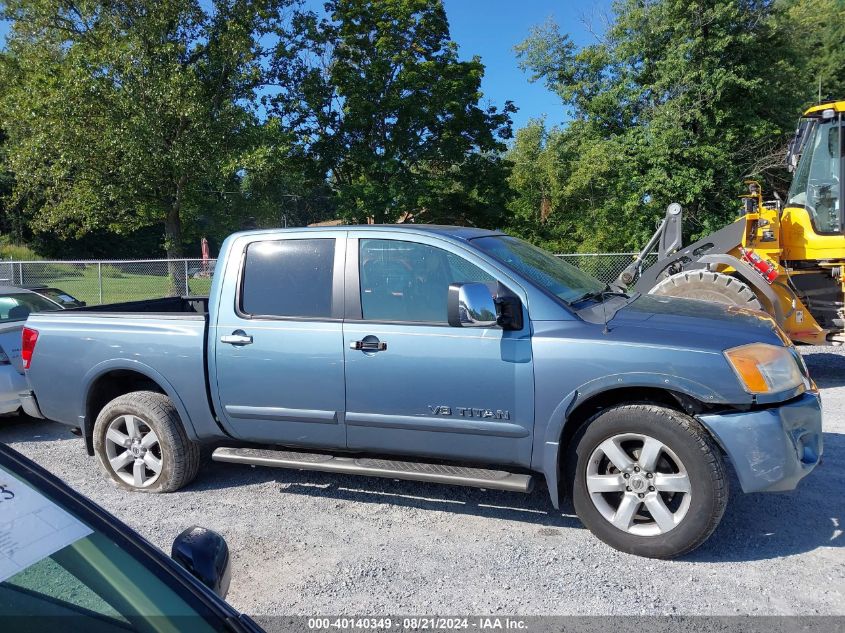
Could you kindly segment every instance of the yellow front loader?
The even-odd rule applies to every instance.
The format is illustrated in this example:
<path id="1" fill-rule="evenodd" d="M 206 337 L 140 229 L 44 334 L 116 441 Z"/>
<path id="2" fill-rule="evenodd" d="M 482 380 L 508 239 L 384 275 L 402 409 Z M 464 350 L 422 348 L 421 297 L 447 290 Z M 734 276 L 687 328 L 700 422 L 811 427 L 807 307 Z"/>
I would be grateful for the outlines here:
<path id="1" fill-rule="evenodd" d="M 639 292 L 714 301 L 769 312 L 794 342 L 817 345 L 845 344 L 845 204 L 845 100 L 815 106 L 806 111 L 800 121 L 788 153 L 788 167 L 794 174 L 787 201 L 765 201 L 759 183 L 748 181 L 749 193 L 743 197 L 741 214 L 735 222 L 688 246 L 681 247 L 682 208 L 676 204 L 670 205 L 663 221 L 649 243 L 617 280 L 619 286 L 632 286 Z M 643 260 L 657 246 L 658 262 L 643 270 Z"/>

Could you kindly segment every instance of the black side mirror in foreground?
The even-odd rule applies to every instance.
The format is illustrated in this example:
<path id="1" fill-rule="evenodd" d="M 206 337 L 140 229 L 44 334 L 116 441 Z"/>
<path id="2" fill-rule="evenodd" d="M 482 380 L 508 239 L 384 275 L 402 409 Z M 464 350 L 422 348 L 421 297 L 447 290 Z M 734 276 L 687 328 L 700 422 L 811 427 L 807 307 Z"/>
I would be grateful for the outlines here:
<path id="1" fill-rule="evenodd" d="M 223 599 L 227 594 L 231 578 L 231 569 L 228 545 L 223 537 L 212 530 L 197 526 L 193 526 L 186 529 L 175 538 L 171 551 L 171 557 L 193 575 Z"/>

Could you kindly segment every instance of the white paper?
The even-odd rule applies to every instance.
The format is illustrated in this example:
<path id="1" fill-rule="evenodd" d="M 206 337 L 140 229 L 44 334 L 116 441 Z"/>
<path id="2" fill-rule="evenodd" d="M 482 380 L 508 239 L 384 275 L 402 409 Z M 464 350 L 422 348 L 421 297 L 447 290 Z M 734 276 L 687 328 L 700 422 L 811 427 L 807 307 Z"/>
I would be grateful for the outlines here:
<path id="1" fill-rule="evenodd" d="M 90 528 L 35 490 L 0 467 L 0 582 L 93 532 Z"/>

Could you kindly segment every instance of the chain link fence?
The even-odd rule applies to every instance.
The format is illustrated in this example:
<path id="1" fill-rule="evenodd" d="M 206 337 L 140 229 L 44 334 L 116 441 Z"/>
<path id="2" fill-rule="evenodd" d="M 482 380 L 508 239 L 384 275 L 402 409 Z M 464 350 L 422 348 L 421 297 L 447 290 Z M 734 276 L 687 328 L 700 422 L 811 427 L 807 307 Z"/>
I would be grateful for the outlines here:
<path id="1" fill-rule="evenodd" d="M 573 254 L 555 254 L 561 259 L 577 267 L 603 282 L 610 283 L 614 281 L 633 260 L 638 253 L 575 253 Z M 651 253 L 644 258 L 642 266 L 644 270 L 657 261 L 657 253 Z"/>
<path id="2" fill-rule="evenodd" d="M 180 259 L 176 260 L 31 261 L 0 260 L 0 284 L 27 287 L 45 287 L 56 288 L 90 305 L 184 295 L 204 296 L 209 294 L 212 277 L 216 260 Z M 632 260 L 636 253 L 578 253 L 556 255 L 604 282 L 612 282 Z M 646 258 L 644 266 L 648 266 L 656 260 L 654 253 Z"/>
<path id="3" fill-rule="evenodd" d="M 168 296 L 191 295 L 209 295 L 215 260 L 182 259 L 178 260 L 113 260 L 91 261 L 0 261 L 0 284 L 24 287 L 45 287 L 56 288 L 90 305 L 147 299 Z"/>

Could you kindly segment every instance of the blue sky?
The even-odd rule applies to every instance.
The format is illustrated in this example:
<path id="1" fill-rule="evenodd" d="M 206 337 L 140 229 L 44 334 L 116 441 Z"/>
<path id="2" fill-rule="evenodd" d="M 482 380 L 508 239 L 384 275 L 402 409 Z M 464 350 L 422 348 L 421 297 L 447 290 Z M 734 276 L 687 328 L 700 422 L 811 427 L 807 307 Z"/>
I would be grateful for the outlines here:
<path id="1" fill-rule="evenodd" d="M 444 0 L 450 24 L 452 38 L 457 42 L 461 59 L 468 59 L 479 54 L 486 68 L 483 84 L 484 100 L 501 107 L 508 98 L 514 102 L 520 110 L 513 117 L 515 130 L 522 127 L 532 118 L 546 116 L 550 124 L 561 123 L 566 117 L 558 98 L 540 83 L 530 84 L 528 75 L 519 69 L 513 47 L 527 37 L 532 26 L 540 24 L 552 17 L 579 45 L 593 43 L 594 37 L 584 26 L 584 20 L 591 22 L 594 30 L 600 30 L 602 12 L 609 12 L 610 0 Z M 0 21 L 0 38 L 4 38 L 8 25 Z M 306 4 L 316 7 L 322 6 L 322 0 L 307 0 Z"/>
<path id="2" fill-rule="evenodd" d="M 594 36 L 585 28 L 583 21 L 591 22 L 594 30 L 600 30 L 602 12 L 609 12 L 610 0 L 444 0 L 450 24 L 452 38 L 458 43 L 461 58 L 467 59 L 479 54 L 486 68 L 482 89 L 486 98 L 499 107 L 509 98 L 520 108 L 513 117 L 515 130 L 522 127 L 532 118 L 546 116 L 550 124 L 560 123 L 566 118 L 559 99 L 540 83 L 530 83 L 528 74 L 519 69 L 513 48 L 527 37 L 532 26 L 541 24 L 551 17 L 579 46 L 595 42 Z"/>

